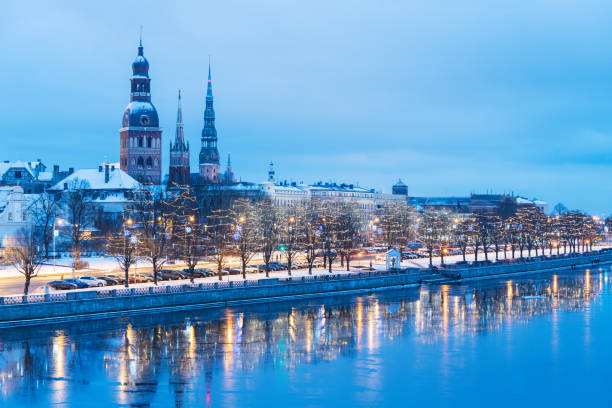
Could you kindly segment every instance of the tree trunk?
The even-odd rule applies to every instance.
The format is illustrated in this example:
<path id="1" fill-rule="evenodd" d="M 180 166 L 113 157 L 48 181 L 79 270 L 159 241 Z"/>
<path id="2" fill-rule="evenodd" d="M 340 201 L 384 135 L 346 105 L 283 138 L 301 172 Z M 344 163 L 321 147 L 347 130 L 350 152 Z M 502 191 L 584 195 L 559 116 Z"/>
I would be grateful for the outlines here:
<path id="1" fill-rule="evenodd" d="M 243 260 L 242 265 L 242 269 L 243 279 L 246 280 L 246 264 Z"/>
<path id="2" fill-rule="evenodd" d="M 125 287 L 128 288 L 129 286 L 129 265 L 128 267 L 124 269 L 125 279 Z"/>
<path id="3" fill-rule="evenodd" d="M 24 291 L 24 295 L 28 295 L 30 283 L 31 277 L 31 275 L 28 270 L 25 275 Z"/>

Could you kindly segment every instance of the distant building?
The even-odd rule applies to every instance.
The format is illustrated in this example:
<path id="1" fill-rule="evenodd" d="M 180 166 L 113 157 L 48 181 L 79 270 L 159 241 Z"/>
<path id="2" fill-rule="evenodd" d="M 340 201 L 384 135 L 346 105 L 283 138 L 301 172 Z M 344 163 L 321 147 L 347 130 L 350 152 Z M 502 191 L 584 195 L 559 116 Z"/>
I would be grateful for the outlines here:
<path id="1" fill-rule="evenodd" d="M 397 183 L 392 187 L 392 194 L 397 195 L 402 195 L 407 196 L 408 194 L 408 186 L 399 179 Z"/>
<path id="2" fill-rule="evenodd" d="M 123 217 L 123 213 L 127 204 L 131 202 L 134 191 L 143 187 L 139 182 L 122 170 L 113 165 L 108 164 L 104 164 L 95 169 L 82 169 L 78 170 L 60 182 L 50 188 L 49 192 L 56 193 L 61 197 L 63 193 L 77 189 L 82 189 L 86 192 L 87 196 L 99 211 L 99 217 L 98 224 L 104 220 L 113 222 Z"/>
<path id="3" fill-rule="evenodd" d="M 429 209 L 442 210 L 463 213 L 477 213 L 494 214 L 506 217 L 512 215 L 520 206 L 535 206 L 547 213 L 549 205 L 545 202 L 537 200 L 529 200 L 519 196 L 500 194 L 472 194 L 468 197 L 409 197 L 408 202 L 420 209 L 431 208 Z"/>
<path id="4" fill-rule="evenodd" d="M 182 115 L 181 96 L 179 89 L 177 116 L 176 131 L 174 143 L 170 142 L 170 159 L 168 183 L 169 188 L 175 185 L 183 186 L 190 184 L 190 168 L 189 147 L 189 143 L 185 141 Z"/>
<path id="5" fill-rule="evenodd" d="M 7 186 L 21 186 L 26 194 L 34 194 L 41 193 L 63 178 L 67 177 L 73 170 L 71 167 L 68 171 L 60 171 L 58 165 L 54 165 L 52 172 L 48 172 L 46 167 L 40 160 L 34 161 L 7 161 L 0 163 L 0 185 Z"/>
<path id="6" fill-rule="evenodd" d="M 131 82 L 130 102 L 124 111 L 122 125 L 120 132 L 120 168 L 139 182 L 157 185 L 161 184 L 162 142 L 162 132 L 159 126 L 159 119 L 156 109 L 151 102 L 150 78 L 148 74 L 149 63 L 143 54 L 142 40 L 138 48 L 138 54 L 132 65 L 133 76 Z"/>

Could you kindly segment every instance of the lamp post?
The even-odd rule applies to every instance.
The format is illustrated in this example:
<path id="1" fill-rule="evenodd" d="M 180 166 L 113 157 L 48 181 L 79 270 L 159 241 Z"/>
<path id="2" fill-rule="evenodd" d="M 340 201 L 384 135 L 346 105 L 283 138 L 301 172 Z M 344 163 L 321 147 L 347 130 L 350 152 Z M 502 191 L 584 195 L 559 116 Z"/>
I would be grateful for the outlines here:
<path id="1" fill-rule="evenodd" d="M 53 234 L 52 232 L 53 238 L 53 271 L 55 274 L 56 270 L 56 249 L 55 240 L 58 235 L 59 231 L 56 230 L 56 225 L 60 225 L 62 224 L 62 220 L 61 219 L 57 219 L 53 224 Z"/>

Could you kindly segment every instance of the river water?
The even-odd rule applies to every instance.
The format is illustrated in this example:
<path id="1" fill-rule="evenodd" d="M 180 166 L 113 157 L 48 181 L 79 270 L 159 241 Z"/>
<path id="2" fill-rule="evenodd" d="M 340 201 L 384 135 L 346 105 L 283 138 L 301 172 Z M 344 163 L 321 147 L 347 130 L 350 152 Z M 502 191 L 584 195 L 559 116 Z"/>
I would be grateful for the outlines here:
<path id="1" fill-rule="evenodd" d="M 609 383 L 612 358 L 612 310 L 611 283 L 608 268 L 455 285 L 431 286 L 298 302 L 162 314 L 37 327 L 0 330 L 0 407 L 109 407 L 113 406 L 156 407 L 210 407 L 331 406 L 336 407 L 405 406 L 576 406 L 612 406 Z"/>

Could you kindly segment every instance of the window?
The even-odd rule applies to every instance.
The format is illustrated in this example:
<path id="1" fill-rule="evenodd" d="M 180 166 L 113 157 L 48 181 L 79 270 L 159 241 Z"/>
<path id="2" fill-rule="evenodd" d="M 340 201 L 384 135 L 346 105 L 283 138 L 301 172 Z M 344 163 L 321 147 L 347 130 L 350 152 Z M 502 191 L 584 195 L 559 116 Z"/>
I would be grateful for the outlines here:
<path id="1" fill-rule="evenodd" d="M 144 162 L 142 157 L 139 157 L 137 163 L 138 170 L 139 169 L 143 169 L 144 165 Z"/>
<path id="2" fill-rule="evenodd" d="M 152 160 L 150 156 L 148 159 L 147 157 L 146 163 L 147 169 L 151 169 L 152 167 Z"/>
<path id="3" fill-rule="evenodd" d="M 155 168 L 159 167 L 158 166 L 158 160 L 156 159 L 155 158 L 154 163 Z"/>
<path id="4" fill-rule="evenodd" d="M 9 212 L 8 215 L 8 220 L 11 221 L 13 220 L 13 214 Z"/>
<path id="5" fill-rule="evenodd" d="M 132 165 L 132 167 L 136 165 L 136 163 L 135 159 L 132 159 L 131 163 Z"/>
<path id="6" fill-rule="evenodd" d="M 152 148 L 153 146 L 153 141 L 151 137 L 148 137 L 147 140 L 147 148 Z"/>
<path id="7" fill-rule="evenodd" d="M 14 177 L 17 178 L 21 178 L 22 174 L 21 175 L 21 171 L 15 171 L 14 173 Z"/>
<path id="8" fill-rule="evenodd" d="M 139 137 L 138 140 L 138 147 L 143 147 L 143 143 L 144 143 L 143 137 Z"/>

